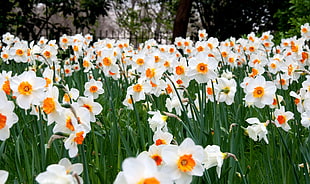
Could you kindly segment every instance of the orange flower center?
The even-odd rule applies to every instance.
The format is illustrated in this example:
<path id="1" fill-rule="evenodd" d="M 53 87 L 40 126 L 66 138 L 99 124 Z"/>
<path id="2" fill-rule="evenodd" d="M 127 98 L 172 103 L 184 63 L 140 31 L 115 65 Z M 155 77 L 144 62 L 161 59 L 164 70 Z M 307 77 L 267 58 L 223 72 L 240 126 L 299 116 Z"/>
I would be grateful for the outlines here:
<path id="1" fill-rule="evenodd" d="M 212 50 L 214 46 L 212 45 L 214 44 L 208 43 L 207 46 Z"/>
<path id="2" fill-rule="evenodd" d="M 300 30 L 304 33 L 307 33 L 308 31 L 308 29 L 306 28 L 302 28 L 302 30 Z"/>
<path id="3" fill-rule="evenodd" d="M 70 117 L 66 119 L 66 127 L 72 131 L 74 131 L 75 130 L 73 124 L 72 123 L 72 119 Z"/>
<path id="4" fill-rule="evenodd" d="M 207 90 L 207 94 L 209 95 L 213 95 L 213 91 L 211 87 L 208 87 Z"/>
<path id="5" fill-rule="evenodd" d="M 158 63 L 160 61 L 160 57 L 158 56 L 154 56 L 155 63 Z"/>
<path id="6" fill-rule="evenodd" d="M 21 56 L 25 55 L 24 54 L 24 51 L 21 49 L 17 49 L 16 51 L 16 55 Z"/>
<path id="7" fill-rule="evenodd" d="M 294 68 L 291 63 L 288 67 L 288 75 L 292 75 Z"/>
<path id="8" fill-rule="evenodd" d="M 193 158 L 192 159 L 192 154 L 188 154 L 190 155 L 184 155 L 180 157 L 177 164 L 179 169 L 183 172 L 185 172 L 192 171 L 196 164 Z"/>
<path id="9" fill-rule="evenodd" d="M 167 144 L 165 140 L 161 139 L 157 139 L 155 143 L 156 147 L 157 146 L 164 144 Z"/>
<path id="10" fill-rule="evenodd" d="M 10 81 L 9 80 L 5 80 L 7 81 L 4 81 L 4 83 L 2 87 L 3 91 L 8 95 L 10 95 L 11 91 L 10 85 Z"/>
<path id="11" fill-rule="evenodd" d="M 251 46 L 250 45 L 249 50 L 250 52 L 254 52 L 255 51 L 255 47 Z"/>
<path id="12" fill-rule="evenodd" d="M 87 108 L 91 113 L 92 111 L 92 106 L 88 104 L 83 104 L 83 107 Z"/>
<path id="13" fill-rule="evenodd" d="M 49 97 L 47 98 L 45 98 L 43 102 L 43 111 L 47 114 L 49 114 L 53 112 L 53 110 L 54 112 L 56 108 L 54 99 Z"/>
<path id="14" fill-rule="evenodd" d="M 44 78 L 46 82 L 45 88 L 46 87 L 48 87 L 50 83 L 51 84 L 52 83 L 51 79 L 46 77 Z"/>
<path id="15" fill-rule="evenodd" d="M 280 85 L 285 85 L 286 84 L 286 80 L 284 79 L 280 79 L 279 81 Z"/>
<path id="16" fill-rule="evenodd" d="M 137 64 L 141 66 L 142 65 L 144 64 L 144 59 L 140 58 L 139 57 L 136 61 Z"/>
<path id="17" fill-rule="evenodd" d="M 112 63 L 112 61 L 110 57 L 104 57 L 103 60 L 103 64 L 106 66 L 110 66 Z"/>
<path id="18" fill-rule="evenodd" d="M 222 57 L 226 58 L 228 55 L 228 53 L 224 51 L 224 52 L 221 53 Z"/>
<path id="19" fill-rule="evenodd" d="M 208 65 L 204 63 L 199 63 L 196 68 L 196 69 L 199 73 L 206 74 L 208 71 Z"/>
<path id="20" fill-rule="evenodd" d="M 127 100 L 128 104 L 132 104 L 133 103 L 131 98 L 128 98 Z"/>
<path id="21" fill-rule="evenodd" d="M 62 38 L 62 42 L 64 43 L 68 43 L 68 39 L 66 38 Z"/>
<path id="22" fill-rule="evenodd" d="M 74 44 L 73 49 L 76 53 L 79 49 L 80 48 L 76 45 L 75 46 Z"/>
<path id="23" fill-rule="evenodd" d="M 173 91 L 171 86 L 168 84 L 166 88 L 165 87 L 167 94 L 173 93 L 171 92 Z"/>
<path id="24" fill-rule="evenodd" d="M 279 123 L 280 124 L 284 124 L 286 121 L 286 116 L 283 115 L 279 115 L 277 118 L 277 120 Z"/>
<path id="25" fill-rule="evenodd" d="M 278 104 L 278 102 L 276 98 L 274 98 L 273 101 L 272 105 L 274 105 L 274 106 Z"/>
<path id="26" fill-rule="evenodd" d="M 110 43 L 108 43 L 106 44 L 107 48 L 112 48 L 112 44 Z"/>
<path id="27" fill-rule="evenodd" d="M 6 122 L 7 118 L 6 116 L 0 113 L 0 130 L 4 128 L 6 126 Z"/>
<path id="28" fill-rule="evenodd" d="M 148 68 L 146 71 L 146 77 L 149 78 L 153 78 L 155 75 L 155 69 L 153 68 Z"/>
<path id="29" fill-rule="evenodd" d="M 204 51 L 204 47 L 200 46 L 197 48 L 198 53 L 199 52 L 200 52 Z"/>
<path id="30" fill-rule="evenodd" d="M 136 92 L 141 92 L 143 88 L 143 86 L 141 84 L 137 84 L 133 86 L 133 90 Z"/>
<path id="31" fill-rule="evenodd" d="M 155 177 L 151 177 L 151 178 L 142 179 L 142 180 L 137 183 L 139 184 L 160 184 L 160 183 Z"/>
<path id="32" fill-rule="evenodd" d="M 170 66 L 170 62 L 168 61 L 167 60 L 164 64 L 165 67 L 169 67 Z"/>
<path id="33" fill-rule="evenodd" d="M 153 154 L 151 158 L 155 161 L 157 166 L 160 165 L 161 165 L 162 161 L 162 157 L 160 155 L 156 154 L 154 154 L 154 156 Z"/>
<path id="34" fill-rule="evenodd" d="M 262 62 L 258 59 L 255 59 L 253 62 L 254 64 L 258 64 Z"/>
<path id="35" fill-rule="evenodd" d="M 296 45 L 292 45 L 291 48 L 292 52 L 298 52 L 298 46 Z"/>
<path id="36" fill-rule="evenodd" d="M 300 103 L 300 99 L 296 98 L 295 97 L 294 102 L 296 105 Z"/>
<path id="37" fill-rule="evenodd" d="M 90 92 L 93 93 L 94 93 L 98 91 L 98 87 L 96 86 L 91 86 L 89 89 Z"/>
<path id="38" fill-rule="evenodd" d="M 32 85 L 27 82 L 28 81 L 24 81 L 20 83 L 18 87 L 18 92 L 23 95 L 30 95 L 32 92 Z"/>
<path id="39" fill-rule="evenodd" d="M 271 63 L 270 66 L 273 70 L 274 69 L 276 68 L 276 64 L 275 63 Z"/>
<path id="40" fill-rule="evenodd" d="M 235 59 L 236 58 L 232 58 L 232 57 L 228 59 L 228 62 L 233 63 L 234 63 Z"/>
<path id="41" fill-rule="evenodd" d="M 176 69 L 176 73 L 177 75 L 181 75 L 184 74 L 185 71 L 183 66 L 177 66 Z"/>
<path id="42" fill-rule="evenodd" d="M 8 59 L 9 55 L 5 53 L 3 55 L 2 53 L 2 58 L 7 59 Z"/>
<path id="43" fill-rule="evenodd" d="M 83 138 L 84 131 L 82 131 L 77 133 L 76 134 L 76 138 L 75 136 L 74 141 L 78 144 L 82 144 L 84 139 L 84 136 Z"/>
<path id="44" fill-rule="evenodd" d="M 42 54 L 47 58 L 50 58 L 51 56 L 51 55 L 50 51 L 46 51 Z"/>
<path id="45" fill-rule="evenodd" d="M 88 60 L 84 60 L 83 63 L 83 67 L 87 68 L 90 67 L 90 62 Z"/>
<path id="46" fill-rule="evenodd" d="M 259 86 L 259 87 L 254 88 L 253 95 L 255 98 L 261 98 L 264 94 L 264 88 Z"/>

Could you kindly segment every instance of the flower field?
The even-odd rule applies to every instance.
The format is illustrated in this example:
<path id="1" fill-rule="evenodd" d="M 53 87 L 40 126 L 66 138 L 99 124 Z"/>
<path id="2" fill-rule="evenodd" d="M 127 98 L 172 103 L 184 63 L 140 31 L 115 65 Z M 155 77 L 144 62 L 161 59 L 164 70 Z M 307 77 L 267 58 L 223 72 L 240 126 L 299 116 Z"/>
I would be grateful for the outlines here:
<path id="1" fill-rule="evenodd" d="M 224 41 L 208 36 L 205 30 L 200 30 L 197 41 L 177 37 L 173 45 L 162 45 L 151 39 L 134 48 L 128 40 L 93 39 L 92 35 L 62 35 L 59 40 L 48 40 L 43 37 L 38 42 L 22 40 L 9 33 L 2 35 L 1 47 L 0 102 L 0 183 L 88 183 L 143 184 L 174 183 L 178 184 L 195 183 L 310 183 L 310 131 L 310 60 L 309 56 L 310 25 L 306 24 L 301 27 L 301 34 L 291 38 L 282 39 L 278 45 L 273 42 L 273 36 L 268 31 L 259 36 L 252 33 L 243 38 L 230 38 Z"/>

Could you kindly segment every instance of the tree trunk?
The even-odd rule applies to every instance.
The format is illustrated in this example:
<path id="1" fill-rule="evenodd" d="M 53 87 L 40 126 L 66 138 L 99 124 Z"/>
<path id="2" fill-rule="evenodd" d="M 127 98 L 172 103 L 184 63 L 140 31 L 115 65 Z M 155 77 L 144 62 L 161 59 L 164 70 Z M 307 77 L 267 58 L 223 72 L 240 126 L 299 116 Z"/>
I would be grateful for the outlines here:
<path id="1" fill-rule="evenodd" d="M 187 29 L 190 16 L 191 9 L 193 0 L 180 0 L 174 23 L 173 32 L 173 37 L 172 39 L 173 43 L 176 37 L 181 37 L 186 38 Z"/>

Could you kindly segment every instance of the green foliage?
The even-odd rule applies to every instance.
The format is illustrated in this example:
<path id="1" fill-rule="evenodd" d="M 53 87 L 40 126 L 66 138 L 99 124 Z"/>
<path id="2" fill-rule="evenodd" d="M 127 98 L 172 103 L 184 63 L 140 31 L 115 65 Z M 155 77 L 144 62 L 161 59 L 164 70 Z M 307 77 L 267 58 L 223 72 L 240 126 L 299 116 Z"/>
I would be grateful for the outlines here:
<path id="1" fill-rule="evenodd" d="M 285 2 L 285 8 L 281 9 L 280 9 L 276 12 L 274 16 L 274 17 L 279 21 L 275 22 L 278 29 L 275 33 L 275 39 L 276 43 L 279 43 L 281 38 L 287 38 L 292 37 L 296 35 L 300 35 L 300 26 L 306 23 L 310 22 L 310 17 L 309 13 L 310 9 L 310 1 L 306 0 L 291 0 L 287 2 Z"/>

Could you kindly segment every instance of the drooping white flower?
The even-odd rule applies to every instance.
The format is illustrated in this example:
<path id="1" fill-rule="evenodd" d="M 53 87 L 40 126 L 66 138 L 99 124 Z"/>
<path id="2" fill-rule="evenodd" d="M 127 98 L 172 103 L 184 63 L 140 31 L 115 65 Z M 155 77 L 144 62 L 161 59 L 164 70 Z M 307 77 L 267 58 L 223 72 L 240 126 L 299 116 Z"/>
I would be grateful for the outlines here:
<path id="1" fill-rule="evenodd" d="M 204 157 L 203 164 L 205 169 L 208 169 L 212 167 L 216 166 L 216 170 L 218 175 L 218 178 L 220 178 L 222 165 L 223 165 L 223 161 L 226 155 L 220 151 L 220 147 L 217 145 L 208 145 L 204 150 L 206 154 L 205 159 Z"/>
<path id="2" fill-rule="evenodd" d="M 268 134 L 268 131 L 266 127 L 268 125 L 265 123 L 261 123 L 258 118 L 249 118 L 245 121 L 247 122 L 252 125 L 250 126 L 249 126 L 245 129 L 250 138 L 254 140 L 255 141 L 260 141 L 262 138 L 267 144 L 269 143 L 266 135 Z"/>

